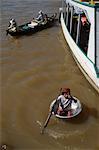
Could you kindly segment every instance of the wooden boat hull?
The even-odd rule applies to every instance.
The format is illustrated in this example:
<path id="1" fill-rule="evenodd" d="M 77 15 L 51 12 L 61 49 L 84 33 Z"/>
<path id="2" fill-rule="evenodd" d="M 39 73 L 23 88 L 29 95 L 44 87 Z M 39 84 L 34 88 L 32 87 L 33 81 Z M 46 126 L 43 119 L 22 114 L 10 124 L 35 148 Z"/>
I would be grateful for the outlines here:
<path id="1" fill-rule="evenodd" d="M 56 20 L 56 16 L 57 14 L 52 15 L 54 16 L 49 17 L 48 21 L 46 22 L 48 23 L 42 23 L 38 24 L 40 23 L 37 24 L 39 25 L 32 27 L 27 26 L 32 22 L 29 22 L 25 24 L 18 26 L 16 31 L 14 31 L 10 29 L 8 29 L 6 30 L 7 34 L 11 34 L 9 35 L 14 36 L 29 35 L 37 32 L 48 28 L 52 26 L 53 26 L 53 25 Z"/>

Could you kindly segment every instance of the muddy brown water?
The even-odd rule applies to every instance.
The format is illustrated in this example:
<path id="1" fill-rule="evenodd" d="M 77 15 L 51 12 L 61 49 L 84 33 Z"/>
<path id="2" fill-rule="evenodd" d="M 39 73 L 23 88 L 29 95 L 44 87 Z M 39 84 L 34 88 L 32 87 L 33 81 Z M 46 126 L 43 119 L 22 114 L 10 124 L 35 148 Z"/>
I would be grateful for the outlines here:
<path id="1" fill-rule="evenodd" d="M 99 150 L 99 95 L 88 82 L 80 71 L 74 60 L 72 56 L 69 48 L 63 36 L 61 28 L 58 22 L 51 28 L 42 31 L 30 36 L 25 36 L 18 38 L 14 38 L 10 36 L 6 36 L 6 32 L 5 31 L 8 25 L 9 18 L 15 18 L 19 25 L 24 22 L 30 21 L 32 17 L 36 15 L 39 10 L 43 10 L 45 12 L 50 14 L 56 12 L 58 13 L 58 10 L 61 5 L 61 0 L 19 0 L 15 1 L 11 0 L 6 0 L 1 2 L 1 22 L 0 29 L 1 33 L 0 38 L 0 73 L 1 77 L 0 88 L 0 105 L 1 117 L 0 121 L 1 129 L 0 138 L 1 144 L 7 144 L 7 149 L 24 150 Z M 73 95 L 80 99 L 83 104 L 83 110 L 81 114 L 77 117 L 73 119 L 64 121 L 52 117 L 45 131 L 44 135 L 40 135 L 41 128 L 47 116 L 49 108 L 51 101 L 57 97 L 60 88 L 65 86 L 70 87 Z"/>

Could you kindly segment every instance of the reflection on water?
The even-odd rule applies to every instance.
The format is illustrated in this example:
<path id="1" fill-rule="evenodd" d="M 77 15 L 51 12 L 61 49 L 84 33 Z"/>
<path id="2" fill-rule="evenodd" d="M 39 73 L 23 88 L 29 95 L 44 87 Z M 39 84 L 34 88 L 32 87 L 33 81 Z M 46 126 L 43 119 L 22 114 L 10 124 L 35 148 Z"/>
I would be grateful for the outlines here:
<path id="1" fill-rule="evenodd" d="M 95 90 L 91 86 L 79 70 L 73 59 L 69 48 L 64 39 L 61 29 L 60 25 L 58 23 L 53 27 L 38 33 L 34 35 L 29 36 L 25 36 L 18 38 L 13 38 L 6 35 L 5 31 L 7 27 L 9 19 L 12 17 L 16 19 L 19 24 L 29 21 L 31 18 L 37 14 L 38 10 L 42 9 L 43 11 L 51 13 L 58 12 L 61 2 L 54 0 L 37 0 L 20 0 L 14 1 L 10 0 L 6 0 L 2 2 L 2 23 L 0 29 L 2 32 L 1 37 L 0 69 L 1 67 L 1 81 L 0 85 L 1 93 L 1 102 L 2 106 L 1 113 L 2 118 L 0 122 L 2 126 L 2 131 L 0 136 L 2 143 L 7 145 L 7 149 L 13 150 L 14 149 L 20 150 L 27 149 L 42 150 L 40 149 L 48 150 L 58 149 L 67 150 L 95 150 L 99 148 L 98 140 L 99 136 L 98 132 L 99 130 L 99 101 L 98 103 L 99 96 Z M 42 126 L 48 114 L 49 106 L 51 102 L 58 94 L 59 89 L 64 86 L 70 87 L 73 95 L 80 99 L 83 104 L 83 111 L 76 117 L 70 120 L 61 120 L 54 117 L 51 118 L 44 135 L 40 134 Z"/>

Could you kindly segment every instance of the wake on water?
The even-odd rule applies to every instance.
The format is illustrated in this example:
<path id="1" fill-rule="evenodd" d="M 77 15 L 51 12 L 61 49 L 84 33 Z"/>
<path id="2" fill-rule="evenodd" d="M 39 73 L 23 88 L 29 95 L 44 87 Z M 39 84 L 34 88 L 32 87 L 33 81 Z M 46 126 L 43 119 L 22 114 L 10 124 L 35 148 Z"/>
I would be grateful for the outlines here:
<path id="1" fill-rule="evenodd" d="M 53 128 L 54 129 L 46 127 L 45 132 L 44 133 L 49 135 L 49 136 L 54 138 L 56 140 L 62 138 L 60 139 L 69 138 L 75 135 L 78 136 L 76 135 L 80 135 L 85 132 L 85 129 L 83 130 L 78 129 L 74 130 L 70 131 L 72 130 L 67 131 L 69 130 L 66 131 L 65 129 L 65 131 L 58 128 L 55 129 L 55 125 Z M 43 124 L 38 120 L 35 122 L 39 125 L 40 129 L 42 128 Z M 87 127 L 86 130 L 88 129 Z"/>

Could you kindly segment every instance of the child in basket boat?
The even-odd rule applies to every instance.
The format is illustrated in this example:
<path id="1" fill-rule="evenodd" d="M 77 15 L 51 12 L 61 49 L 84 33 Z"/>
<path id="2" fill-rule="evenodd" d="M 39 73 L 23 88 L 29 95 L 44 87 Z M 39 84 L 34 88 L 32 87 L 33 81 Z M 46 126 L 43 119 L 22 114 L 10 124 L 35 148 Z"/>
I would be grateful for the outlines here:
<path id="1" fill-rule="evenodd" d="M 57 114 L 60 115 L 66 115 L 70 116 L 72 112 L 71 110 L 71 106 L 72 100 L 74 100 L 72 96 L 71 95 L 70 89 L 68 88 L 61 88 L 60 90 L 60 94 L 57 99 L 59 106 L 58 107 Z"/>

